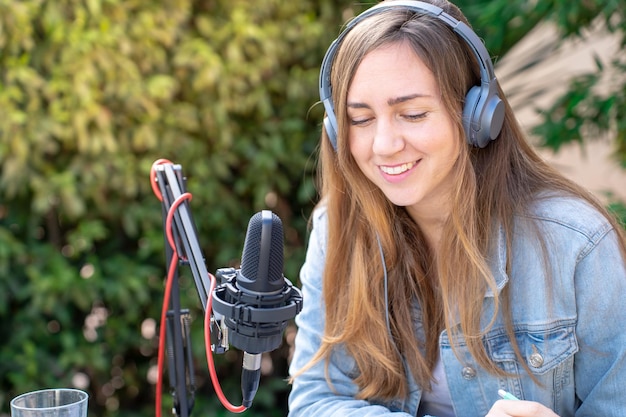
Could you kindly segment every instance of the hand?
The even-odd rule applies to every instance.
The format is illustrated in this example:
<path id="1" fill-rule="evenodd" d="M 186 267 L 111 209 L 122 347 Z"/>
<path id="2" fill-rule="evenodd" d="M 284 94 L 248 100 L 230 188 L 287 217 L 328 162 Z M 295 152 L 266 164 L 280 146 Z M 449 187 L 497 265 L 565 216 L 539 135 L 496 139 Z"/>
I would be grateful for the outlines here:
<path id="1" fill-rule="evenodd" d="M 558 417 L 552 410 L 537 402 L 518 400 L 497 400 L 494 404 L 487 415 L 484 417 Z"/>

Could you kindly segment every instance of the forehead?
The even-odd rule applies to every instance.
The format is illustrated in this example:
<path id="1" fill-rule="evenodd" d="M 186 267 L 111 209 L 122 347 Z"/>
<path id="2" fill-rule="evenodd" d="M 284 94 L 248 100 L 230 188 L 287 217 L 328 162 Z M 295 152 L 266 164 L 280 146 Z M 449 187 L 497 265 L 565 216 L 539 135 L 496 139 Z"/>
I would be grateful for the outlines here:
<path id="1" fill-rule="evenodd" d="M 348 89 L 348 100 L 360 99 L 361 96 L 374 94 L 378 95 L 397 94 L 409 94 L 418 93 L 424 95 L 436 95 L 439 90 L 434 75 L 418 55 L 407 42 L 395 42 L 377 48 L 367 53 L 358 66 Z"/>

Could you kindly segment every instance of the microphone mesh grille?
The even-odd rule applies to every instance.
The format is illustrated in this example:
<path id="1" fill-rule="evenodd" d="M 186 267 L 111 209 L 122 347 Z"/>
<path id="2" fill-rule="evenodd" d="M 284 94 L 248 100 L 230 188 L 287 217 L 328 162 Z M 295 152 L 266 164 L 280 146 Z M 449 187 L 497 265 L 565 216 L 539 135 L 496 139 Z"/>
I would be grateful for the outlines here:
<path id="1" fill-rule="evenodd" d="M 244 276 L 253 281 L 257 280 L 257 274 L 260 261 L 261 250 L 262 220 L 262 215 L 259 211 L 250 220 L 242 254 L 241 267 L 241 271 Z M 282 279 L 283 275 L 283 232 L 282 223 L 280 219 L 276 214 L 272 213 L 271 242 L 268 272 L 268 280 L 270 282 Z"/>
<path id="2" fill-rule="evenodd" d="M 283 242 L 283 232 L 282 223 L 280 219 L 277 215 L 272 213 L 272 228 L 271 251 L 269 270 L 269 281 L 283 280 L 283 251 L 284 247 Z"/>

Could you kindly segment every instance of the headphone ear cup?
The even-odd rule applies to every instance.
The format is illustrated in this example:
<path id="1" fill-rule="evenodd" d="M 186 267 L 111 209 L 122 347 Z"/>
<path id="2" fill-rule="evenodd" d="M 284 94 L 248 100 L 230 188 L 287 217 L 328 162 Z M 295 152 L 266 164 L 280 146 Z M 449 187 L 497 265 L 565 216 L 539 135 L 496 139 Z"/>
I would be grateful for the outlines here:
<path id="1" fill-rule="evenodd" d="M 475 120 L 478 105 L 480 98 L 481 88 L 477 86 L 473 86 L 466 94 L 462 117 L 463 126 L 466 134 L 467 143 L 473 146 L 478 146 L 477 135 L 479 133 L 475 127 L 478 123 Z"/>
<path id="2" fill-rule="evenodd" d="M 495 140 L 502 128 L 504 120 L 504 104 L 498 95 L 494 94 L 489 96 L 488 100 L 484 107 L 484 113 L 481 120 L 481 130 L 485 135 L 483 148 L 491 140 Z"/>
<path id="3" fill-rule="evenodd" d="M 504 105 L 496 91 L 492 91 L 492 86 L 486 87 L 474 86 L 467 92 L 463 113 L 463 124 L 466 134 L 467 141 L 470 145 L 481 148 L 486 147 L 491 140 L 495 140 L 502 128 L 504 119 Z"/>

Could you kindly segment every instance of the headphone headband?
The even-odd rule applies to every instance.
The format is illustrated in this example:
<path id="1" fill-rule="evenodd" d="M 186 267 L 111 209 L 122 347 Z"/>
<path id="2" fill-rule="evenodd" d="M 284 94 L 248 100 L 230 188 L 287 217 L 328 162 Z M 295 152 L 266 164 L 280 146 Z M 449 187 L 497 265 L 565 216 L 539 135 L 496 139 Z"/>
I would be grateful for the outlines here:
<path id="1" fill-rule="evenodd" d="M 326 112 L 324 126 L 333 147 L 337 150 L 337 123 L 332 100 L 332 89 L 330 77 L 334 59 L 340 45 L 347 33 L 361 21 L 384 10 L 395 8 L 403 8 L 435 17 L 442 21 L 464 40 L 471 48 L 480 66 L 481 85 L 473 87 L 467 94 L 463 112 L 463 120 L 468 142 L 473 146 L 484 147 L 499 134 L 504 120 L 504 107 L 497 93 L 497 81 L 490 56 L 482 41 L 470 27 L 434 5 L 420 1 L 408 0 L 395 0 L 377 4 L 351 20 L 337 38 L 332 42 L 323 59 L 320 73 L 319 84 L 320 97 Z"/>

